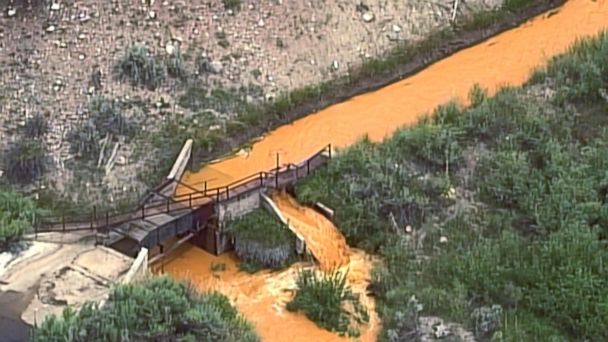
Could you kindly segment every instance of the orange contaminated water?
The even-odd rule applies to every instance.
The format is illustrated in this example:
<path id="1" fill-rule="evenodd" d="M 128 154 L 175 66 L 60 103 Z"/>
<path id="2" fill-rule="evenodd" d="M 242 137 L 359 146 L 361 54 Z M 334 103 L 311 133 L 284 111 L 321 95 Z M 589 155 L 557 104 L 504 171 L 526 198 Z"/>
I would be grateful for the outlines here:
<path id="1" fill-rule="evenodd" d="M 505 32 L 475 46 L 463 50 L 426 68 L 415 75 L 376 91 L 361 95 L 308 116 L 274 130 L 254 145 L 250 153 L 238 155 L 207 166 L 197 172 L 184 174 L 183 181 L 189 185 L 200 186 L 207 180 L 209 187 L 221 186 L 257 172 L 270 170 L 276 166 L 276 154 L 279 153 L 281 164 L 298 163 L 330 143 L 335 147 L 347 147 L 367 134 L 373 141 L 380 141 L 402 126 L 415 123 L 418 118 L 451 99 L 465 100 L 470 89 L 476 82 L 488 89 L 492 95 L 500 85 L 520 85 L 528 79 L 532 70 L 545 64 L 550 57 L 564 52 L 578 38 L 596 34 L 608 25 L 608 0 L 570 0 L 557 11 L 538 16 L 516 28 Z M 186 188 L 181 187 L 176 190 L 178 194 L 191 192 Z"/>
<path id="2" fill-rule="evenodd" d="M 178 279 L 191 281 L 202 291 L 216 290 L 226 295 L 237 308 L 255 327 L 256 331 L 263 341 L 280 341 L 299 342 L 322 341 L 348 341 L 348 339 L 320 328 L 301 314 L 289 312 L 285 308 L 286 303 L 293 297 L 296 286 L 295 281 L 299 269 L 309 269 L 315 267 L 309 263 L 300 262 L 287 269 L 275 272 L 261 271 L 252 275 L 238 271 L 238 261 L 234 253 L 226 253 L 220 256 L 215 256 L 190 244 L 179 247 L 163 264 L 157 264 L 152 267 L 158 273 L 165 272 Z M 370 280 L 370 272 L 374 259 L 360 250 L 352 249 L 349 263 L 337 270 L 343 272 L 348 271 L 347 280 L 354 293 L 360 294 L 360 298 L 370 315 L 370 322 L 360 327 L 362 341 L 375 341 L 380 327 L 378 318 L 375 312 L 373 299 L 364 295 Z M 220 272 L 219 265 L 226 269 Z"/>
<path id="3" fill-rule="evenodd" d="M 302 206 L 294 199 L 285 192 L 276 192 L 273 196 L 273 200 L 285 218 L 292 229 L 304 238 L 307 247 L 315 258 L 319 263 L 322 269 L 329 270 L 348 264 L 349 260 L 349 249 L 344 237 L 331 221 L 313 209 Z"/>
<path id="4" fill-rule="evenodd" d="M 254 144 L 250 153 L 241 153 L 227 159 L 213 163 L 194 173 L 186 173 L 182 181 L 196 187 L 202 187 L 206 180 L 210 188 L 222 186 L 260 171 L 266 171 L 276 167 L 276 154 L 279 153 L 281 164 L 300 162 L 330 143 L 335 147 L 341 148 L 349 146 L 366 134 L 374 141 L 381 141 L 401 126 L 415 123 L 418 118 L 451 99 L 457 99 L 466 103 L 466 96 L 475 82 L 486 88 L 492 94 L 502 85 L 520 85 L 527 80 L 534 68 L 545 65 L 551 57 L 564 52 L 576 39 L 596 34 L 608 25 L 608 0 L 570 0 L 556 12 L 539 16 L 510 31 L 505 32 L 477 45 L 459 52 L 426 68 L 415 75 L 376 91 L 353 98 L 276 129 Z M 293 296 L 295 268 L 311 265 L 300 264 L 280 272 L 272 273 L 265 271 L 252 275 L 237 272 L 237 262 L 231 253 L 216 258 L 193 246 L 187 245 L 178 249 L 164 267 L 172 276 L 191 280 L 202 289 L 217 289 L 229 296 L 238 309 L 253 323 L 264 341 L 335 341 L 346 340 L 317 327 L 302 315 L 286 312 L 284 304 Z M 371 259 L 362 252 L 352 249 L 349 262 L 342 268 L 349 268 L 349 282 L 357 293 L 362 293 L 369 282 Z M 374 341 L 380 325 L 374 311 L 370 310 L 371 322 L 363 331 L 362 341 Z M 211 267 L 213 262 L 226 264 L 228 270 L 221 272 L 212 272 Z M 374 304 L 370 298 L 362 296 L 365 305 L 372 309 Z M 177 195 L 191 192 L 187 188 L 178 187 Z"/>

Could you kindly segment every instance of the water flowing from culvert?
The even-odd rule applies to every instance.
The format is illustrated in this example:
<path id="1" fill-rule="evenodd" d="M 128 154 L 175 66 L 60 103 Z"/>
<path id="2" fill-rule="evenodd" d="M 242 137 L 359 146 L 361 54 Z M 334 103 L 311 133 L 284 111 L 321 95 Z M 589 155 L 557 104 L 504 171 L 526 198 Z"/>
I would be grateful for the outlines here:
<path id="1" fill-rule="evenodd" d="M 374 92 L 355 97 L 276 129 L 254 144 L 251 151 L 209 165 L 197 172 L 186 174 L 181 181 L 199 188 L 207 181 L 210 188 L 222 186 L 260 171 L 266 171 L 276 167 L 276 154 L 279 154 L 281 164 L 300 162 L 330 143 L 335 147 L 347 147 L 365 134 L 375 141 L 380 141 L 402 126 L 415 123 L 420 116 L 430 112 L 439 105 L 455 98 L 464 101 L 472 86 L 477 82 L 492 94 L 502 85 L 520 85 L 527 80 L 534 68 L 545 65 L 552 56 L 565 52 L 576 39 L 596 34 L 608 25 L 608 0 L 570 0 L 556 12 L 539 16 L 512 30 L 503 33 L 436 63 L 412 76 Z M 214 257 L 189 244 L 179 249 L 165 267 L 169 273 L 179 278 L 190 279 L 202 289 L 217 289 L 229 296 L 244 315 L 253 322 L 264 341 L 324 341 L 343 340 L 337 336 L 321 329 L 302 316 L 284 311 L 284 304 L 292 295 L 295 267 L 276 273 L 263 272 L 253 275 L 237 272 L 237 263 L 232 254 Z M 369 280 L 369 268 L 372 262 L 361 252 L 353 249 L 346 267 L 350 267 L 349 280 L 356 292 L 362 293 Z M 370 326 L 364 331 L 362 341 L 373 341 L 380 326 L 374 314 Z M 225 272 L 211 272 L 211 262 L 224 262 L 228 268 Z M 188 188 L 179 187 L 176 194 L 189 193 Z M 375 304 L 366 296 L 362 296 L 369 306 Z"/>
<path id="2" fill-rule="evenodd" d="M 287 221 L 291 228 L 304 238 L 307 246 L 311 253 L 319 263 L 322 269 L 329 270 L 348 264 L 349 260 L 349 249 L 344 237 L 331 221 L 313 209 L 301 205 L 292 197 L 284 192 L 278 192 L 273 195 L 273 200 Z"/>

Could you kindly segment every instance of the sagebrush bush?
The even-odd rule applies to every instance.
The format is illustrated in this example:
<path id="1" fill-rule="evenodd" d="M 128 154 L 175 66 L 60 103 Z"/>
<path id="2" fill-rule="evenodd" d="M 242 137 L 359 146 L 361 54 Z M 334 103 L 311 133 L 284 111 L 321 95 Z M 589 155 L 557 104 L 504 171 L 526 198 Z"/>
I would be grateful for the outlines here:
<path id="1" fill-rule="evenodd" d="M 165 78 L 166 71 L 164 63 L 157 57 L 151 53 L 147 47 L 139 44 L 134 44 L 127 47 L 116 63 L 115 68 L 118 78 L 122 81 L 128 81 L 135 86 L 142 86 L 153 91 L 161 85 Z"/>
<path id="2" fill-rule="evenodd" d="M 66 309 L 61 317 L 51 315 L 40 326 L 34 328 L 32 341 L 117 341 L 126 340 L 149 341 L 165 341 L 169 340 L 190 341 L 260 341 L 252 326 L 232 306 L 227 298 L 219 293 L 197 294 L 191 287 L 166 277 L 148 279 L 142 284 L 117 285 L 113 289 L 106 304 L 102 309 L 93 303 L 87 303 L 77 312 L 71 308 Z"/>
<path id="3" fill-rule="evenodd" d="M 22 139 L 10 145 L 4 157 L 4 161 L 5 174 L 10 181 L 22 184 L 28 184 L 40 178 L 48 169 L 50 161 L 47 155 L 46 147 L 44 142 L 37 140 L 32 140 Z"/>

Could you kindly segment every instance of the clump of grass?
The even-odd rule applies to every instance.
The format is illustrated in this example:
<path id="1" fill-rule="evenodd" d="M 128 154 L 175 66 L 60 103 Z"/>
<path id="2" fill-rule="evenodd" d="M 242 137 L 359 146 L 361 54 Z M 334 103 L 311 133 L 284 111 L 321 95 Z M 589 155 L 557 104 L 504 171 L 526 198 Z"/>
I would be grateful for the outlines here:
<path id="1" fill-rule="evenodd" d="M 354 294 L 346 282 L 347 274 L 336 271 L 329 273 L 320 274 L 309 270 L 304 270 L 299 272 L 296 283 L 297 287 L 296 295 L 287 305 L 288 311 L 301 311 L 310 319 L 322 328 L 352 337 L 360 336 L 357 326 L 369 322 L 369 317 L 367 311 L 360 303 L 358 295 Z"/>
<path id="2" fill-rule="evenodd" d="M 134 44 L 127 47 L 122 55 L 118 60 L 115 66 L 116 73 L 121 81 L 128 81 L 134 86 L 141 86 L 151 90 L 154 90 L 160 86 L 164 80 L 166 72 L 165 67 L 161 60 L 150 52 L 147 47 L 139 44 Z"/>
<path id="3" fill-rule="evenodd" d="M 249 270 L 254 270 L 259 267 L 268 268 L 281 268 L 286 266 L 295 260 L 295 238 L 294 234 L 281 224 L 263 209 L 258 209 L 230 223 L 228 231 L 235 238 L 235 251 L 238 257 L 246 263 L 243 267 Z"/>

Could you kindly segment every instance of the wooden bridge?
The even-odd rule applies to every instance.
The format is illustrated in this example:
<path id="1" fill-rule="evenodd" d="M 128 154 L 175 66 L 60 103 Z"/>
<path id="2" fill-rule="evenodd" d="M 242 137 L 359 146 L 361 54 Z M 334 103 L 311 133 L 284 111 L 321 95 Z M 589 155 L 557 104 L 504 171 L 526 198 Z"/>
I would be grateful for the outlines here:
<path id="1" fill-rule="evenodd" d="M 264 189 L 281 189 L 293 184 L 325 165 L 331 158 L 331 144 L 327 146 L 299 164 L 289 164 L 264 172 L 260 172 L 221 187 L 206 189 L 198 189 L 183 183 L 178 179 L 169 179 L 148 193 L 137 207 L 130 211 L 114 214 L 108 212 L 100 213 L 95 210 L 84 216 L 74 217 L 62 216 L 38 218 L 34 225 L 36 234 L 43 232 L 68 232 L 88 230 L 96 232 L 98 237 L 102 239 L 104 244 L 112 246 L 128 254 L 136 253 L 142 246 L 151 249 L 159 245 L 162 251 L 163 242 L 176 236 L 183 240 L 192 238 L 199 245 L 211 253 L 218 254 L 229 248 L 221 230 L 224 221 L 240 216 L 254 209 L 258 204 L 254 198 Z M 193 191 L 184 195 L 174 196 L 171 190 L 180 185 Z"/>

